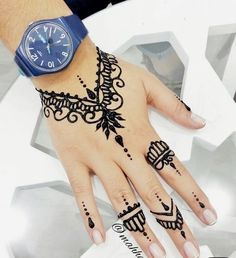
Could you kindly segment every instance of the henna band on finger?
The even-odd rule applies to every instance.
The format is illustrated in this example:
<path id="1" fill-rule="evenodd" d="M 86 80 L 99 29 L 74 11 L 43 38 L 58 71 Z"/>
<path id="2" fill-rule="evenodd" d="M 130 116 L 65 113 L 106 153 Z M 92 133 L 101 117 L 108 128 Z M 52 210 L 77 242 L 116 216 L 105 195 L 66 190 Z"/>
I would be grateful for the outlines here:
<path id="1" fill-rule="evenodd" d="M 173 199 L 169 200 L 171 201 L 170 204 L 164 203 L 157 193 L 155 193 L 155 195 L 158 200 L 162 205 L 163 209 L 162 211 L 149 211 L 156 216 L 156 220 L 160 225 L 166 229 L 177 230 L 179 230 L 181 235 L 184 239 L 186 239 L 186 235 L 184 229 L 183 231 L 183 227 L 184 221 L 181 213 L 176 205 L 174 205 Z"/>
<path id="2" fill-rule="evenodd" d="M 143 211 L 139 202 L 135 203 L 132 205 L 130 205 L 126 198 L 123 196 L 122 196 L 124 204 L 126 205 L 126 209 L 122 209 L 124 210 L 118 214 L 118 218 L 123 220 L 123 224 L 124 226 L 128 231 L 139 232 L 143 234 L 143 236 L 145 236 L 148 241 L 152 241 L 151 240 L 146 231 L 145 232 L 146 218 L 143 212 Z"/>
<path id="3" fill-rule="evenodd" d="M 148 162 L 152 167 L 158 171 L 161 171 L 164 167 L 165 166 L 171 166 L 176 172 L 179 176 L 181 176 L 181 172 L 177 169 L 175 163 L 174 165 L 173 159 L 175 155 L 174 151 L 170 149 L 167 143 L 161 140 L 159 141 L 152 141 L 150 144 L 148 152 L 146 156 L 146 158 Z"/>

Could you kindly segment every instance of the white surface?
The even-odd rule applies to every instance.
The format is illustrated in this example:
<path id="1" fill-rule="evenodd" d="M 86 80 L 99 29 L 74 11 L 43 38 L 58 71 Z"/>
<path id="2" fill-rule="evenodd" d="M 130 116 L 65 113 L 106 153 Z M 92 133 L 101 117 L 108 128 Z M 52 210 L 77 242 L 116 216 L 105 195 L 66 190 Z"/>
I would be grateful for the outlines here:
<path id="1" fill-rule="evenodd" d="M 216 30 L 210 33 L 231 32 L 236 31 L 236 18 L 235 14 L 236 4 L 235 0 L 200 0 L 196 1 L 182 0 L 150 0 L 132 0 L 105 10 L 87 19 L 85 23 L 89 29 L 91 38 L 106 51 L 121 51 L 120 47 L 131 38 L 135 42 L 135 35 L 146 35 L 161 32 L 165 32 L 150 38 L 172 40 L 170 31 L 174 32 L 178 42 L 173 41 L 172 45 L 178 48 L 178 53 L 182 54 L 183 61 L 188 65 L 184 80 L 184 90 L 183 99 L 191 106 L 194 111 L 207 119 L 207 127 L 200 131 L 191 131 L 178 127 L 156 114 L 151 114 L 152 123 L 162 137 L 167 140 L 177 153 L 181 160 L 185 160 L 189 158 L 193 135 L 197 136 L 215 145 L 220 144 L 231 132 L 236 130 L 236 106 L 205 57 L 205 50 L 209 26 L 225 24 L 231 25 Z M 8 257 L 4 245 L 4 237 L 7 226 L 8 216 L 6 212 L 14 190 L 16 186 L 37 183 L 54 180 L 66 180 L 64 172 L 58 161 L 30 146 L 30 141 L 40 108 L 40 101 L 29 80 L 21 77 L 16 82 L 0 105 L 0 115 L 1 119 L 0 128 L 0 197 L 1 213 L 0 226 L 1 230 L 0 243 L 0 258 Z M 96 182 L 96 188 L 95 193 L 101 198 L 105 198 L 100 185 Z"/>

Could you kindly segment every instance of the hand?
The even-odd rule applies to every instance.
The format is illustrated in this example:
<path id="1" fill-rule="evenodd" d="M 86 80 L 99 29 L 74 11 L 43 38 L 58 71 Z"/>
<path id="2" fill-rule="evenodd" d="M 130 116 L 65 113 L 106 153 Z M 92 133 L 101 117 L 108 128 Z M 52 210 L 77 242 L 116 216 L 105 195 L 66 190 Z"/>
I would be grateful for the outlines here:
<path id="1" fill-rule="evenodd" d="M 151 105 L 175 122 L 192 129 L 198 129 L 204 127 L 204 121 L 199 117 L 193 114 L 188 106 L 179 99 L 155 77 L 149 73 L 133 65 L 127 63 L 103 52 L 86 39 L 69 68 L 60 73 L 40 78 L 35 81 L 42 101 L 44 114 L 47 118 L 49 130 L 57 153 L 66 171 L 83 217 L 85 226 L 92 240 L 98 244 L 105 240 L 105 234 L 102 222 L 95 204 L 91 183 L 91 172 L 99 177 L 118 215 L 123 221 L 125 227 L 130 230 L 136 240 L 148 257 L 164 257 L 165 252 L 163 247 L 147 223 L 143 212 L 130 186 L 131 182 L 136 191 L 149 208 L 159 224 L 165 228 L 183 257 L 199 257 L 199 248 L 197 242 L 183 218 L 181 213 L 163 187 L 156 176 L 154 170 L 183 198 L 203 223 L 210 225 L 216 223 L 216 213 L 206 196 L 164 140 L 162 140 L 149 123 L 147 103 Z"/>

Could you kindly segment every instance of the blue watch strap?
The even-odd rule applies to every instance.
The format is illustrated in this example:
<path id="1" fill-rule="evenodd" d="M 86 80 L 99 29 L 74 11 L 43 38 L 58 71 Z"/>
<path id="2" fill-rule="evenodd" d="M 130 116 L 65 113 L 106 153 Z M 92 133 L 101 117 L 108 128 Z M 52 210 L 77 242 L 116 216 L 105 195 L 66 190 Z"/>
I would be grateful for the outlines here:
<path id="1" fill-rule="evenodd" d="M 68 27 L 71 28 L 73 28 L 73 32 L 74 36 L 76 36 L 79 41 L 81 41 L 85 38 L 88 33 L 88 31 L 81 20 L 77 15 L 74 14 L 69 16 L 64 16 L 63 19 Z"/>

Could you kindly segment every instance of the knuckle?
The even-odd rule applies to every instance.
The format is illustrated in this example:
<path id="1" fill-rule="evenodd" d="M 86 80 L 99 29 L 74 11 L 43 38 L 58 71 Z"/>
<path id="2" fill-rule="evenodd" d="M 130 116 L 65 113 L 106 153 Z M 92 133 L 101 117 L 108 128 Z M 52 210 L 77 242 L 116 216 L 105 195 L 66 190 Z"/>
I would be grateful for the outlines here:
<path id="1" fill-rule="evenodd" d="M 183 113 L 185 110 L 184 106 L 181 101 L 176 101 L 176 104 L 174 108 L 174 113 L 177 117 L 177 115 Z"/>
<path id="2" fill-rule="evenodd" d="M 70 177 L 69 180 L 72 187 L 73 191 L 76 196 L 81 195 L 88 195 L 90 192 L 90 187 L 88 185 L 84 184 L 81 182 L 75 177 Z"/>
<path id="3" fill-rule="evenodd" d="M 124 201 L 124 199 L 128 200 L 133 199 L 132 196 L 132 194 L 130 190 L 122 188 L 116 188 L 115 190 L 114 188 L 111 194 L 111 199 L 118 205 L 122 204 Z"/>
<path id="4" fill-rule="evenodd" d="M 161 188 L 161 186 L 156 183 L 155 183 L 152 181 L 148 181 L 145 185 L 145 187 L 144 198 L 147 203 L 153 203 L 154 197 L 155 199 L 155 194 L 159 195 L 163 192 Z"/>

